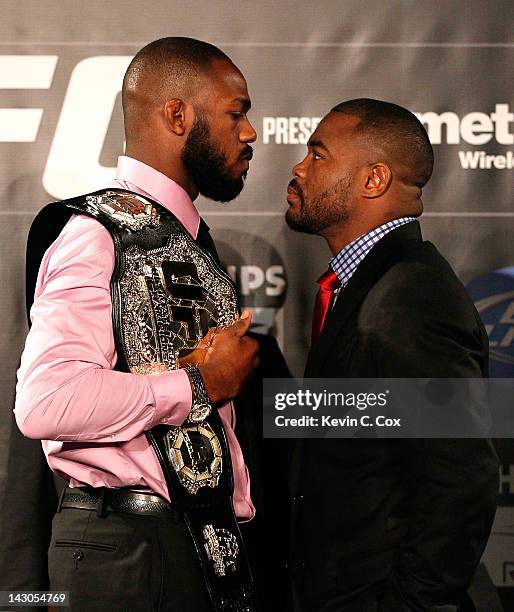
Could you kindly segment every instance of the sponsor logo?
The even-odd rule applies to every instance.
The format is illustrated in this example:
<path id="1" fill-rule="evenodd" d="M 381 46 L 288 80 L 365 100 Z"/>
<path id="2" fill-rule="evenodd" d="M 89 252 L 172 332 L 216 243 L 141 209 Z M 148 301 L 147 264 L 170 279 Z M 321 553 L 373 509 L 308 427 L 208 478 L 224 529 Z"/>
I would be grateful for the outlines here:
<path id="1" fill-rule="evenodd" d="M 306 144 L 310 136 L 321 120 L 321 117 L 276 117 L 264 116 L 262 122 L 262 140 L 263 144 Z"/>
<path id="2" fill-rule="evenodd" d="M 216 243 L 222 263 L 236 285 L 241 302 L 242 308 L 251 308 L 253 313 L 252 330 L 263 333 L 275 335 L 282 344 L 284 331 L 283 306 L 287 289 L 287 279 L 284 265 L 281 256 L 271 244 L 259 236 L 244 232 L 224 228 Z"/>
<path id="3" fill-rule="evenodd" d="M 17 89 L 27 90 L 50 89 L 57 63 L 58 57 L 53 55 L 42 55 L 38 56 L 0 55 L 0 90 L 8 90 Z M 43 108 L 0 108 L 0 142 L 35 142 L 43 114 Z"/>
<path id="4" fill-rule="evenodd" d="M 504 155 L 489 155 L 484 151 L 459 151 L 459 158 L 462 168 L 467 169 L 489 169 L 493 168 L 498 169 L 510 169 L 514 168 L 514 155 L 510 150 Z"/>
<path id="5" fill-rule="evenodd" d="M 511 125 L 514 120 L 514 113 L 512 113 L 508 104 L 497 103 L 493 112 L 489 114 L 482 112 L 471 112 L 461 117 L 454 112 L 437 113 L 433 112 L 414 113 L 425 126 L 431 142 L 436 145 L 443 144 L 456 145 L 464 143 L 476 146 L 481 146 L 493 142 L 499 145 L 508 146 L 514 144 L 514 135 L 511 129 Z M 458 151 L 459 160 L 463 169 L 514 169 L 514 155 L 512 151 L 508 151 L 504 154 L 490 154 L 483 150 Z"/>
<path id="6" fill-rule="evenodd" d="M 239 267 L 232 265 L 228 265 L 227 271 L 231 278 L 240 287 L 240 294 L 245 302 L 256 290 L 262 290 L 265 296 L 282 296 L 284 292 L 286 284 L 284 276 L 284 269 L 282 265 L 276 265 L 270 266 L 265 269 L 255 265 L 243 265 Z"/>
<path id="7" fill-rule="evenodd" d="M 494 377 L 503 377 L 507 378 L 514 377 L 514 267 L 507 267 L 478 278 L 468 283 L 467 288 L 484 323 L 489 337 L 490 353 L 490 375 Z"/>
<path id="8" fill-rule="evenodd" d="M 439 114 L 434 112 L 414 113 L 425 126 L 432 144 L 459 144 L 463 142 L 473 145 L 484 145 L 494 139 L 499 145 L 514 145 L 514 136 L 510 130 L 509 124 L 514 121 L 514 114 L 510 111 L 509 104 L 495 104 L 495 111 L 490 114 L 479 112 L 472 112 L 465 115 L 461 118 L 454 112 L 444 112 Z"/>
<path id="9" fill-rule="evenodd" d="M 72 71 L 50 148 L 42 179 L 43 186 L 52 197 L 62 199 L 78 193 L 85 193 L 111 181 L 115 168 L 103 165 L 100 160 L 106 137 L 112 120 L 113 110 L 121 89 L 123 75 L 132 56 L 113 56 L 91 56 L 78 62 Z M 34 55 L 0 55 L 0 90 L 13 89 L 23 90 L 50 89 L 58 62 L 58 56 Z M 39 128 L 44 114 L 43 108 L 0 108 L 0 142 L 33 142 L 37 140 Z M 121 132 L 118 136 L 118 145 L 122 144 Z"/>

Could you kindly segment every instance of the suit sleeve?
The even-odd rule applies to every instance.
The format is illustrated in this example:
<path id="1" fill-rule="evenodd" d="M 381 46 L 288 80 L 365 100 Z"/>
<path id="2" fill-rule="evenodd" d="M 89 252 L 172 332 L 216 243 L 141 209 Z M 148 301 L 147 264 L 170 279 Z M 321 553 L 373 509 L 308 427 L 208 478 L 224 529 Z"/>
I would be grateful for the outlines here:
<path id="1" fill-rule="evenodd" d="M 498 489 L 498 458 L 489 439 L 446 439 L 407 439 L 398 441 L 403 464 L 416 484 L 410 508 L 407 534 L 380 608 L 381 612 L 398 612 L 418 610 L 439 610 L 438 606 L 451 605 L 458 606 L 471 580 L 487 542 L 495 512 Z M 381 377 L 454 378 L 482 377 L 486 368 L 487 350 L 478 316 L 457 280 L 441 284 L 440 278 L 431 279 L 429 273 L 423 277 L 423 284 L 409 282 L 410 291 L 402 291 L 401 287 L 388 298 L 389 306 L 378 319 L 372 341 L 377 370 Z"/>

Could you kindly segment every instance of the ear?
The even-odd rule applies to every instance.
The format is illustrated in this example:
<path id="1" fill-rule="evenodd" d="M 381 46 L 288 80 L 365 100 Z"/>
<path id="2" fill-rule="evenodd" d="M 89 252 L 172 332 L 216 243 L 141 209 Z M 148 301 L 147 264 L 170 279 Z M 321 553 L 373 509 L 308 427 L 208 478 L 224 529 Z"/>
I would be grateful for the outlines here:
<path id="1" fill-rule="evenodd" d="M 384 163 L 376 163 L 368 167 L 367 175 L 365 178 L 364 191 L 363 196 L 367 198 L 374 198 L 379 197 L 385 193 L 389 187 L 392 179 L 392 172 L 388 165 Z"/>
<path id="2" fill-rule="evenodd" d="M 181 99 L 175 98 L 166 101 L 164 109 L 166 123 L 171 132 L 179 136 L 183 136 L 187 130 L 188 125 L 187 124 L 188 115 L 186 105 Z"/>

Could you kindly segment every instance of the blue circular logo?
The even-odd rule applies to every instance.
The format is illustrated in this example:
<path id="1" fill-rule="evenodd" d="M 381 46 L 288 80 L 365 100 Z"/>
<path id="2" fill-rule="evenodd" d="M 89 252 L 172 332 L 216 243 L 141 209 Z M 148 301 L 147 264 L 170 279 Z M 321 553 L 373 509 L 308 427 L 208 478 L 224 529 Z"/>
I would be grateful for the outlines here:
<path id="1" fill-rule="evenodd" d="M 489 369 L 491 377 L 502 377 L 509 378 L 514 376 L 514 267 L 507 267 L 492 272 L 469 282 L 467 288 L 484 323 L 489 337 L 490 353 L 490 362 Z"/>

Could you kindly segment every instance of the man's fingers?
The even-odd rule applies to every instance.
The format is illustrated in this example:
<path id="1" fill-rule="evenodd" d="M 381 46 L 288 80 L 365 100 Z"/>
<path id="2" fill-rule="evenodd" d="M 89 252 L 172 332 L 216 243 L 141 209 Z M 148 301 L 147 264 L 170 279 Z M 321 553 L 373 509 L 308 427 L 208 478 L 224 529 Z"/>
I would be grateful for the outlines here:
<path id="1" fill-rule="evenodd" d="M 213 337 L 214 336 L 216 332 L 216 328 L 212 327 L 210 327 L 204 336 L 201 341 L 200 344 L 202 343 L 207 344 L 211 342 Z"/>

